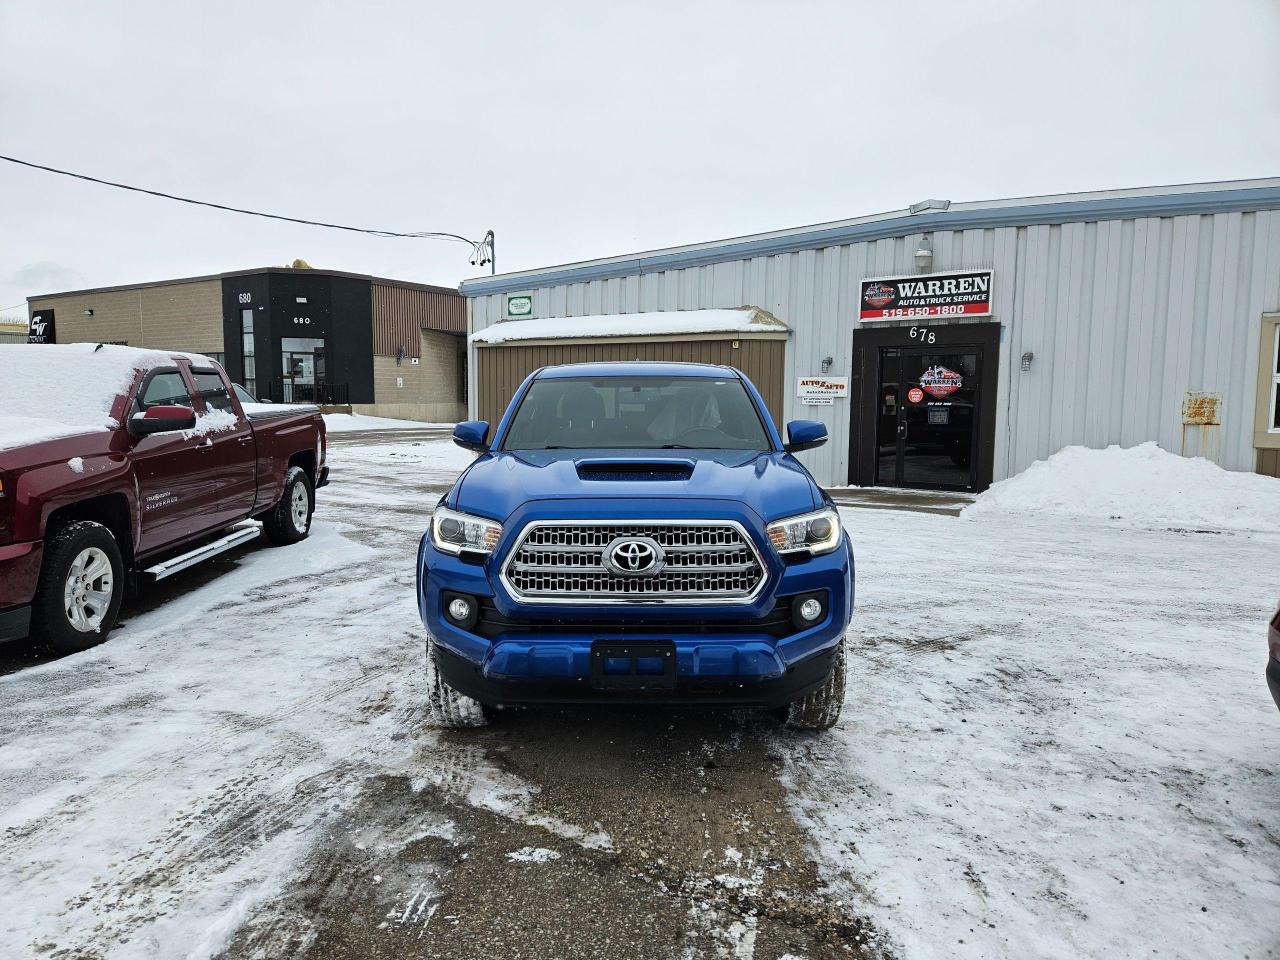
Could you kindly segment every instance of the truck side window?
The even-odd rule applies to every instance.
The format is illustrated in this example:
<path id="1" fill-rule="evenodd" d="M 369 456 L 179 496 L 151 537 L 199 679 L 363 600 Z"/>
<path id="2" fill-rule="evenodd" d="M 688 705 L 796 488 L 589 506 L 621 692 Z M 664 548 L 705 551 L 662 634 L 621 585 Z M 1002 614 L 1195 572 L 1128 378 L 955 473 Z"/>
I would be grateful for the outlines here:
<path id="1" fill-rule="evenodd" d="M 176 370 L 161 370 L 153 373 L 148 380 L 138 401 L 139 408 L 143 411 L 158 405 L 179 405 L 195 409 L 191 398 L 181 374 Z"/>
<path id="2" fill-rule="evenodd" d="M 234 413 L 231 401 L 222 379 L 216 372 L 207 370 L 193 370 L 193 377 L 199 394 L 203 399 L 208 409 Z"/>

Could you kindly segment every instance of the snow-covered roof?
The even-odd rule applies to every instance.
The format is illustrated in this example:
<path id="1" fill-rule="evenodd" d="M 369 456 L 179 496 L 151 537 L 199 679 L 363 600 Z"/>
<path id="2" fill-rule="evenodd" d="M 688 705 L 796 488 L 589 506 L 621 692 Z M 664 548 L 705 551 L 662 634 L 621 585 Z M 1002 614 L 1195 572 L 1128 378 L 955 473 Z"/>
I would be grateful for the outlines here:
<path id="1" fill-rule="evenodd" d="M 33 444 L 60 437 L 117 428 L 118 424 L 111 416 L 115 399 L 129 389 L 138 371 L 171 364 L 177 355 L 201 364 L 213 364 L 207 357 L 118 346 L 81 343 L 82 344 L 0 345 L 0 450 Z"/>
<path id="2" fill-rule="evenodd" d="M 471 342 L 478 344 L 494 344 L 519 341 L 662 335 L 690 335 L 720 333 L 765 334 L 786 334 L 790 328 L 769 313 L 756 307 L 648 312 L 608 315 L 512 320 L 496 323 L 472 335 Z"/>

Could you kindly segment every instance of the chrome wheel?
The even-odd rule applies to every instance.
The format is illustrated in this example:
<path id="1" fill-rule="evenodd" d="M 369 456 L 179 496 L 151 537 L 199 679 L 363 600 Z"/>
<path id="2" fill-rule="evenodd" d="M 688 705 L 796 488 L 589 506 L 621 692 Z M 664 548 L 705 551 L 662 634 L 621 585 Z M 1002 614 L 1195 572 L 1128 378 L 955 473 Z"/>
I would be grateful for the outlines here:
<path id="1" fill-rule="evenodd" d="M 301 482 L 296 482 L 293 487 L 290 504 L 291 516 L 295 530 L 299 533 L 305 532 L 307 528 L 307 520 L 309 509 L 309 500 L 305 484 Z"/>
<path id="2" fill-rule="evenodd" d="M 114 577 L 110 560 L 102 550 L 96 547 L 88 547 L 75 556 L 69 568 L 64 588 L 64 608 L 69 622 L 77 631 L 86 633 L 97 631 L 100 627 L 112 601 L 114 589 Z"/>

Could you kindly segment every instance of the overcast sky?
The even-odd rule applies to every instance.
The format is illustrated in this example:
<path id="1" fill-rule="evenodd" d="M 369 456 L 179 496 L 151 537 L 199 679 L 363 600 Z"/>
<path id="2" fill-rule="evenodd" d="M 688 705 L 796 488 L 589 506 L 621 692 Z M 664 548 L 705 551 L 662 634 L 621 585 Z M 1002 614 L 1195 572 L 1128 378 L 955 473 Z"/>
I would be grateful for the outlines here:
<path id="1" fill-rule="evenodd" d="M 0 153 L 155 189 L 295 216 L 394 230 L 442 230 L 478 237 L 496 230 L 499 270 L 513 270 L 899 209 L 925 197 L 971 200 L 1083 190 L 1280 175 L 1280 6 L 1274 0 L 1027 2 L 603 2 L 310 3 L 0 0 Z M 35 294 L 308 260 L 313 265 L 449 285 L 477 273 L 461 244 L 365 237 L 232 215 L 117 191 L 0 163 L 0 309 Z"/>

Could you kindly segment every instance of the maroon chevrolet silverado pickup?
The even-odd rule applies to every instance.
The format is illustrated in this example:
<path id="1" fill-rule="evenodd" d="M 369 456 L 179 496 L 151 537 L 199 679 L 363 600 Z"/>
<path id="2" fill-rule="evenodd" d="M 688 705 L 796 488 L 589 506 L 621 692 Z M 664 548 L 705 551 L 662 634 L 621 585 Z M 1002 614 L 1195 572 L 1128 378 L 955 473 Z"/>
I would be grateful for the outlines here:
<path id="1" fill-rule="evenodd" d="M 242 404 L 221 366 L 206 357 L 99 344 L 0 346 L 0 641 L 31 636 L 64 653 L 84 649 L 103 641 L 115 623 L 122 599 L 142 582 L 160 579 L 263 534 L 274 544 L 297 543 L 309 534 L 315 489 L 327 483 L 325 425 L 317 407 Z"/>

